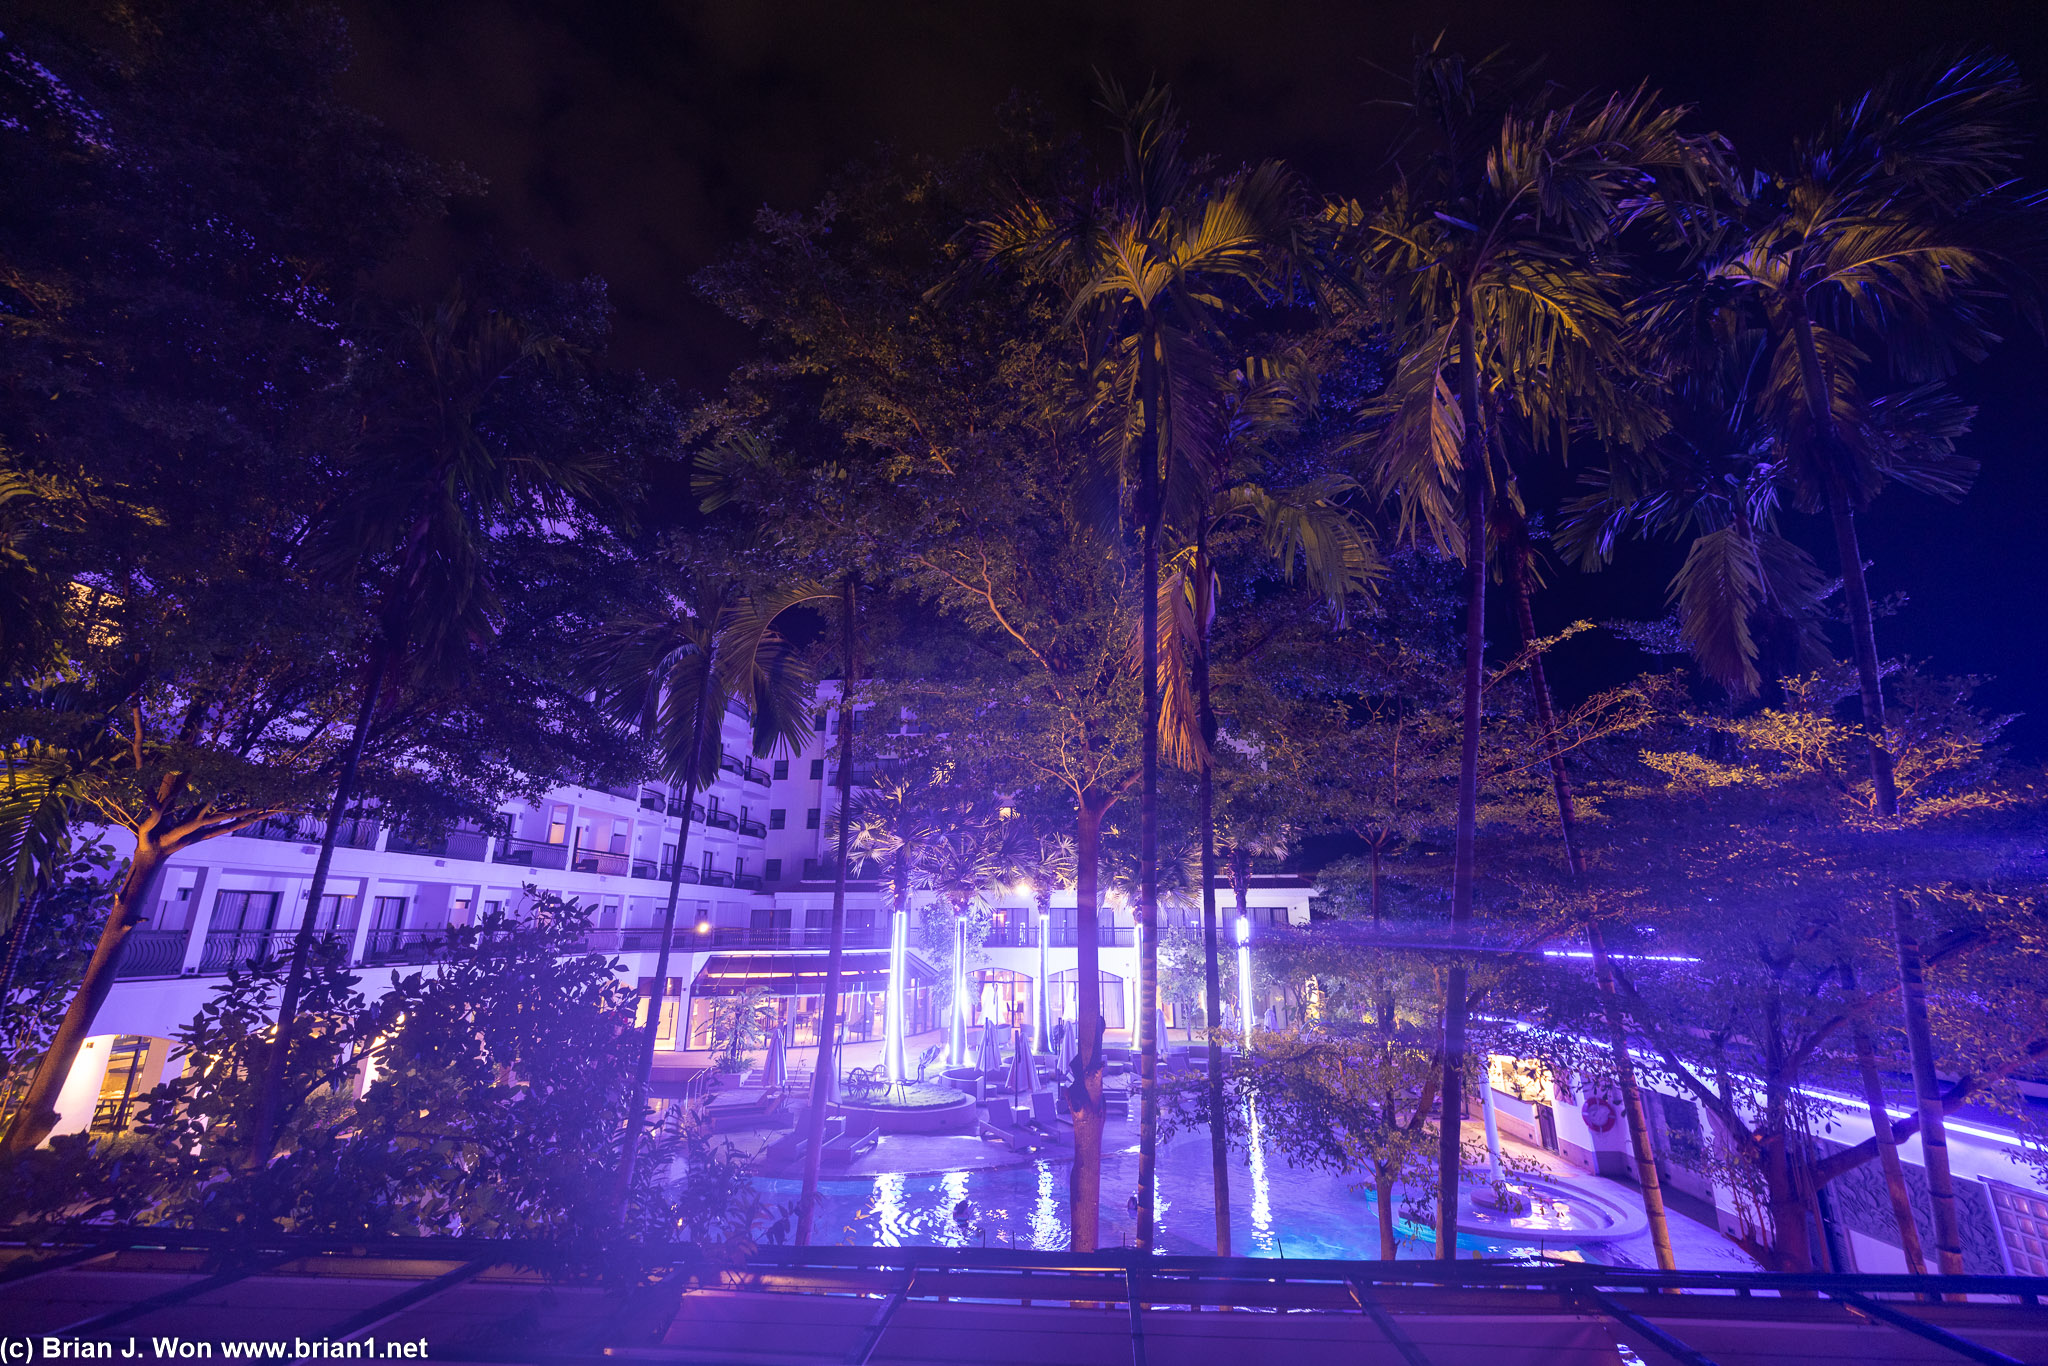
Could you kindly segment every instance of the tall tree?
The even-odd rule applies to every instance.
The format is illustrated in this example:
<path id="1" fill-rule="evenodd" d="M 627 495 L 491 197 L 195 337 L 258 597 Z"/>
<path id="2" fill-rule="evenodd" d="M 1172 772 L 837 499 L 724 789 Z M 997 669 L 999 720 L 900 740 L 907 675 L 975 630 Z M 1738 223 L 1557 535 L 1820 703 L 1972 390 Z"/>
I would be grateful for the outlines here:
<path id="1" fill-rule="evenodd" d="M 332 513 L 309 537 L 309 571 L 362 582 L 370 603 L 359 694 L 280 1002 L 278 1029 L 263 1104 L 275 1112 L 298 1028 L 295 1011 L 337 840 L 353 809 L 364 747 L 399 684 L 419 679 L 471 682 L 474 651 L 488 647 L 503 620 L 493 542 L 506 540 L 507 529 L 573 525 L 590 509 L 618 510 L 618 452 L 581 427 L 583 404 L 575 368 L 579 347 L 536 317 L 458 286 L 433 310 L 414 310 L 365 350 L 349 389 L 349 444 L 341 459 L 343 484 Z M 270 1125 L 258 1123 L 252 1134 L 252 1160 L 267 1160 Z"/>
<path id="2" fill-rule="evenodd" d="M 1133 98 L 1110 84 L 1103 100 L 1119 137 L 1123 165 L 1079 210 L 1027 200 L 981 229 L 981 249 L 992 261 L 1018 257 L 1064 282 L 1069 320 L 1081 326 L 1100 367 L 1096 400 L 1138 540 L 1143 716 L 1139 819 L 1141 853 L 1140 1132 L 1137 1244 L 1148 1251 L 1153 1243 L 1158 1110 L 1156 1029 L 1158 916 L 1159 625 L 1157 608 L 1161 534 L 1175 482 L 1217 463 L 1222 433 L 1222 398 L 1230 366 L 1226 324 L 1254 307 L 1283 301 L 1312 217 L 1292 176 L 1276 162 L 1205 181 L 1183 149 L 1184 133 L 1167 91 L 1156 86 Z"/>
<path id="3" fill-rule="evenodd" d="M 665 612 L 641 612 L 615 621 L 589 648 L 584 667 L 601 707 L 621 723 L 634 726 L 654 752 L 662 779 L 683 793 L 655 972 L 637 1052 L 632 1096 L 614 1190 L 621 1213 L 633 1191 L 642 1120 L 664 1002 L 692 816 L 698 790 L 715 780 L 723 754 L 722 723 L 731 702 L 743 704 L 752 722 L 754 754 L 764 757 L 781 744 L 797 751 L 807 741 L 814 683 L 802 658 L 775 624 L 787 610 L 828 596 L 809 584 L 750 596 L 734 582 L 713 578 L 697 583 L 695 592 L 675 597 Z"/>
<path id="4" fill-rule="evenodd" d="M 1402 503 L 1404 526 L 1422 529 L 1463 559 L 1466 567 L 1463 710 L 1451 925 L 1453 943 L 1467 940 L 1472 922 L 1482 718 L 1489 506 L 1495 478 L 1486 416 L 1495 395 L 1540 438 L 1558 439 L 1582 423 L 1604 438 L 1639 440 L 1655 415 L 1629 399 L 1621 313 L 1622 273 L 1599 255 L 1643 204 L 1661 202 L 1660 181 L 1704 181 L 1700 150 L 1676 132 L 1682 111 L 1662 107 L 1645 92 L 1565 103 L 1548 87 L 1531 93 L 1501 79 L 1502 73 L 1431 48 L 1416 61 L 1409 98 L 1429 155 L 1372 212 L 1354 211 L 1362 230 L 1361 265 L 1390 293 L 1389 328 L 1401 361 L 1379 405 L 1382 420 L 1370 447 L 1379 478 Z M 1444 1087 L 1439 1156 L 1438 1256 L 1454 1257 L 1461 1156 L 1461 1083 Z M 1446 973 L 1444 1060 L 1446 1078 L 1464 1076 L 1468 973 L 1461 960 Z"/>

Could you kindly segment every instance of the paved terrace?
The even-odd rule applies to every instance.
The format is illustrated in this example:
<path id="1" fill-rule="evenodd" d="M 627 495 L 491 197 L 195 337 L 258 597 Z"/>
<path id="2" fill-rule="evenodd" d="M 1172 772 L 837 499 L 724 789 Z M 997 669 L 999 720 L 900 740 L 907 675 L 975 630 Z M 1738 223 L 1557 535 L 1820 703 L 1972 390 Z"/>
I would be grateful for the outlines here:
<path id="1" fill-rule="evenodd" d="M 492 1363 L 971 1363 L 975 1366 L 1368 1363 L 1395 1366 L 1609 1366 L 1646 1361 L 1660 1366 L 2048 1362 L 2048 1279 L 1642 1272 L 1599 1266 L 1298 1261 L 1005 1253 L 924 1248 L 768 1250 L 741 1267 L 714 1268 L 675 1248 L 651 1258 L 631 1288 L 548 1279 L 519 1265 L 540 1258 L 515 1243 L 402 1239 L 367 1247 L 293 1240 L 254 1242 L 101 1229 L 30 1245 L 0 1246 L 0 1338 L 36 1344 L 25 1362 L 99 1355 L 84 1344 L 106 1342 L 117 1359 L 132 1337 L 145 1360 L 155 1339 L 276 1342 L 275 1359 L 424 1359 Z M 1911 1298 L 1938 1288 L 1952 1298 L 1937 1304 Z"/>

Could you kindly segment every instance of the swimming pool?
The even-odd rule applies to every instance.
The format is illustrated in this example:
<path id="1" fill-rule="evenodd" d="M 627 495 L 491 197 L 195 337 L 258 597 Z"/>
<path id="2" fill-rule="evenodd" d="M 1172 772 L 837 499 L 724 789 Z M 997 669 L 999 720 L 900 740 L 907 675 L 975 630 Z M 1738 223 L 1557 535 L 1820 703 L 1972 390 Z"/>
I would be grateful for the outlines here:
<path id="1" fill-rule="evenodd" d="M 1068 1159 L 1054 1158 L 1000 1168 L 907 1175 L 881 1175 L 821 1182 L 815 1242 L 860 1246 L 978 1246 L 1057 1251 L 1069 1245 Z M 1354 1178 L 1289 1167 L 1283 1162 L 1234 1155 L 1231 1182 L 1234 1253 L 1267 1257 L 1370 1259 L 1380 1256 L 1376 1213 L 1371 1193 L 1351 1189 Z M 1213 1194 L 1207 1138 L 1193 1133 L 1162 1147 L 1158 1163 L 1157 1248 L 1167 1252 L 1197 1254 L 1214 1252 Z M 1138 1149 L 1132 1144 L 1105 1151 L 1100 1242 L 1111 1247 L 1135 1238 L 1126 1200 L 1136 1190 Z M 1536 1256 L 1559 1248 L 1461 1235 L 1458 1244 L 1463 1255 Z M 1436 1245 L 1431 1231 L 1402 1224 L 1399 1255 L 1405 1259 L 1433 1257 Z M 762 1179 L 756 1183 L 770 1203 L 795 1202 L 801 1188 L 795 1180 Z M 964 1199 L 970 1206 L 965 1224 L 955 1220 L 954 1210 Z"/>

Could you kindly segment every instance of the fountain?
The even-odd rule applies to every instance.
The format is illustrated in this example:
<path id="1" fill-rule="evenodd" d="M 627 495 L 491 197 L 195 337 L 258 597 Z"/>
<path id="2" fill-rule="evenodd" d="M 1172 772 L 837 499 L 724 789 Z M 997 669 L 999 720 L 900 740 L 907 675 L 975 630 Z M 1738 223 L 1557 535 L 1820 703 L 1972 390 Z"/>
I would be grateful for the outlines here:
<path id="1" fill-rule="evenodd" d="M 1457 1230 L 1490 1238 L 1520 1238 L 1573 1243 L 1605 1242 L 1642 1232 L 1647 1227 L 1647 1217 L 1638 1203 L 1608 1196 L 1576 1181 L 1550 1176 L 1509 1178 L 1503 1165 L 1491 1083 L 1481 1082 L 1483 1115 L 1490 1169 L 1486 1182 L 1462 1182 Z"/>

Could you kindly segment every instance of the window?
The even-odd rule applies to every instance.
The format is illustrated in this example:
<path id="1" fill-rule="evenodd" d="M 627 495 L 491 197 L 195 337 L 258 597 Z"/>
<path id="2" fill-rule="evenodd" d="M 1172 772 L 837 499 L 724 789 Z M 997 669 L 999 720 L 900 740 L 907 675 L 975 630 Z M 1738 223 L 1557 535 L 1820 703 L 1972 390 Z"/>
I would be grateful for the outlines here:
<path id="1" fill-rule="evenodd" d="M 780 881 L 782 860 L 778 859 L 766 859 L 765 864 L 765 877 L 768 882 Z"/>
<path id="2" fill-rule="evenodd" d="M 790 761 L 786 758 L 773 760 L 772 778 L 776 780 L 786 780 L 789 776 Z"/>
<path id="3" fill-rule="evenodd" d="M 388 896 L 375 898 L 373 930 L 377 932 L 394 932 L 402 928 L 409 898 Z"/>
<path id="4" fill-rule="evenodd" d="M 826 762 L 821 758 L 811 760 L 809 775 L 812 780 L 823 780 Z"/>
<path id="5" fill-rule="evenodd" d="M 568 837 L 569 808 L 565 806 L 555 806 L 551 812 L 547 841 L 551 844 L 563 844 Z"/>
<path id="6" fill-rule="evenodd" d="M 806 830 L 816 830 L 820 828 L 821 808 L 809 808 L 806 815 Z"/>
<path id="7" fill-rule="evenodd" d="M 772 830 L 781 830 L 785 828 L 786 822 L 786 809 L 771 809 L 769 813 L 768 828 Z"/>
<path id="8" fill-rule="evenodd" d="M 626 853 L 632 823 L 625 819 L 614 819 L 610 843 L 610 853 L 621 854 Z"/>
<path id="9" fill-rule="evenodd" d="M 815 730 L 821 731 L 825 729 L 827 721 L 827 709 L 819 708 L 814 714 L 813 722 Z"/>
<path id="10" fill-rule="evenodd" d="M 323 894 L 321 907 L 315 919 L 315 929 L 319 932 L 334 931 L 342 928 L 342 912 L 346 897 L 335 894 Z"/>
<path id="11" fill-rule="evenodd" d="M 262 933 L 275 928 L 279 896 L 273 892 L 223 891 L 217 895 L 211 929 L 225 933 Z"/>

